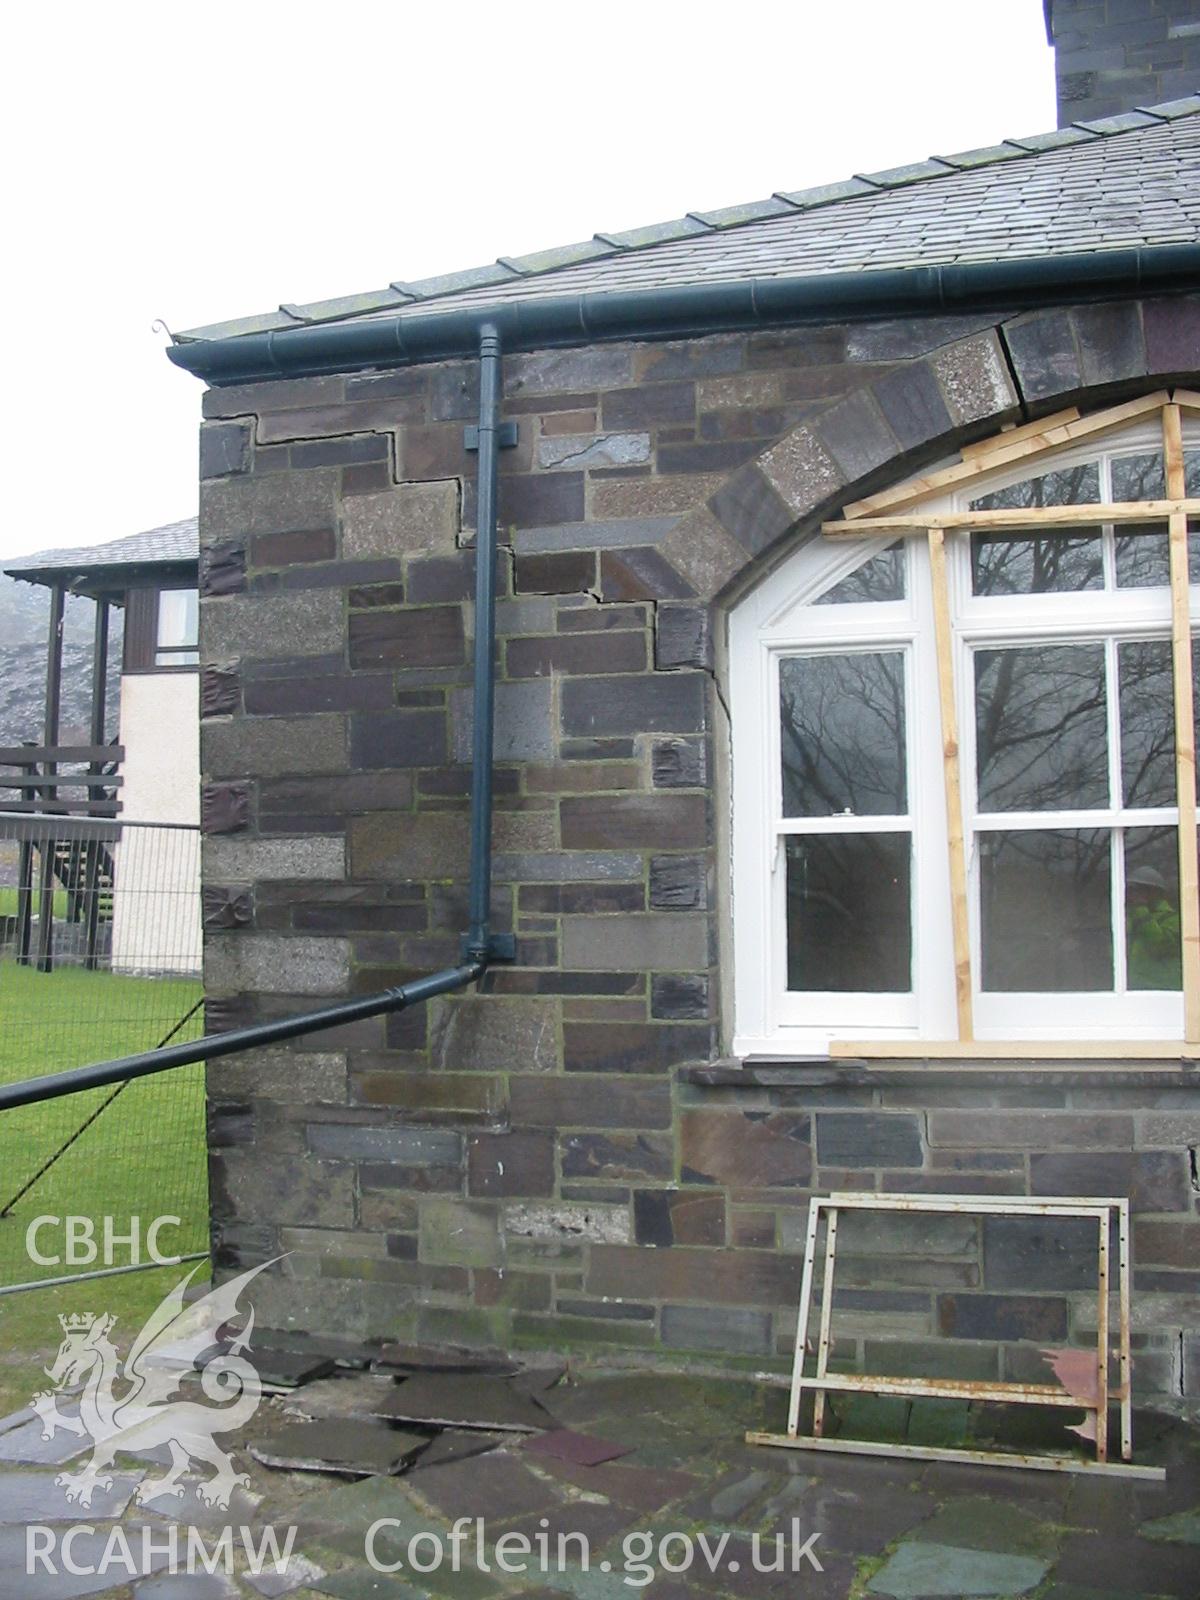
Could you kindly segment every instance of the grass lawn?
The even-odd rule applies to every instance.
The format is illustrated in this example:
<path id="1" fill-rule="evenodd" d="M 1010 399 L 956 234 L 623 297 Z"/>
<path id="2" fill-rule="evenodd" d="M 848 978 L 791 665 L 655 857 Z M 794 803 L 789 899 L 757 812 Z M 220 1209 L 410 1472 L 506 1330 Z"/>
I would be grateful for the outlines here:
<path id="1" fill-rule="evenodd" d="M 128 1235 L 135 1216 L 143 1230 L 159 1215 L 180 1215 L 183 1226 L 161 1230 L 160 1251 L 180 1255 L 207 1248 L 207 1198 L 202 1064 L 129 1082 L 114 1101 L 0 1222 L 0 1285 L 69 1273 L 71 1264 L 39 1265 L 28 1257 L 25 1232 L 33 1218 L 76 1216 L 92 1219 L 97 1245 L 103 1247 L 103 1218 L 111 1216 L 115 1235 Z M 6 960 L 0 964 L 0 1082 L 11 1082 L 154 1047 L 179 1023 L 201 996 L 196 980 L 137 978 L 65 967 L 46 975 Z M 58 1312 L 91 1310 L 120 1314 L 123 1334 L 132 1336 L 150 1309 L 188 1267 L 161 1269 L 0 1297 L 0 1403 L 13 1382 L 24 1385 L 31 1352 L 47 1352 L 58 1343 Z M 113 1092 L 116 1085 L 0 1113 L 0 1209 Z M 64 1253 L 63 1228 L 46 1226 L 35 1241 L 44 1255 Z M 203 1030 L 198 1011 L 174 1038 L 196 1038 Z M 116 1245 L 112 1265 L 129 1261 L 129 1245 Z M 106 1265 L 99 1259 L 73 1264 L 81 1272 Z"/>
<path id="2" fill-rule="evenodd" d="M 16 887 L 0 887 L 0 917 L 16 916 L 18 909 L 18 891 Z M 65 918 L 67 913 L 67 895 L 65 890 L 57 888 L 54 892 L 54 905 L 53 912 L 56 919 Z M 35 915 L 39 899 L 35 883 L 34 901 Z"/>

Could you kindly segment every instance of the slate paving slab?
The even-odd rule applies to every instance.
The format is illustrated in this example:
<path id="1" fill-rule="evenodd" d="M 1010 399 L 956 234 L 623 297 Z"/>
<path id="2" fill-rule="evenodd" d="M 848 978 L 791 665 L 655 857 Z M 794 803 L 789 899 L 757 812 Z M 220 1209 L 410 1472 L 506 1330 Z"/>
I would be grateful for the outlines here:
<path id="1" fill-rule="evenodd" d="M 352 1418 L 393 1417 L 399 1400 L 400 1390 L 393 1377 L 385 1373 L 356 1373 L 343 1376 L 326 1377 L 305 1384 L 289 1393 L 282 1403 L 282 1410 L 289 1414 L 311 1418 Z"/>
<path id="2" fill-rule="evenodd" d="M 594 1466 L 630 1454 L 629 1447 L 569 1429 L 554 1429 L 534 1436 L 526 1441 L 524 1447 L 527 1451 L 576 1463 L 583 1466 Z"/>
<path id="3" fill-rule="evenodd" d="M 250 1454 L 264 1465 L 283 1469 L 363 1476 L 398 1472 L 428 1445 L 427 1435 L 360 1420 L 299 1421 L 278 1427 L 249 1444 Z"/>
<path id="4" fill-rule="evenodd" d="M 501 1523 L 522 1515 L 558 1505 L 564 1497 L 551 1483 L 536 1475 L 518 1458 L 504 1451 L 487 1456 L 443 1466 L 422 1473 L 412 1484 L 421 1501 L 451 1520 L 463 1516 Z"/>
<path id="5" fill-rule="evenodd" d="M 969 1549 L 915 1541 L 903 1543 L 868 1583 L 868 1592 L 904 1600 L 935 1600 L 935 1596 L 953 1600 L 971 1600 L 975 1597 L 1010 1597 L 1028 1594 L 1041 1583 L 1047 1571 L 1047 1561 L 1024 1555 Z"/>
<path id="6" fill-rule="evenodd" d="M 40 1418 L 31 1415 L 30 1420 L 0 1435 L 0 1462 L 36 1465 L 59 1465 L 92 1448 L 91 1437 L 81 1437 L 67 1430 L 56 1430 L 50 1439 L 42 1439 L 43 1425 Z"/>
<path id="7" fill-rule="evenodd" d="M 152 1516 L 167 1518 L 181 1525 L 209 1530 L 221 1529 L 228 1525 L 242 1526 L 251 1524 L 263 1498 L 239 1485 L 232 1490 L 228 1507 L 211 1506 L 199 1495 L 199 1489 L 208 1480 L 198 1477 L 180 1478 L 181 1495 L 159 1494 L 139 1501 L 142 1510 Z"/>
<path id="8" fill-rule="evenodd" d="M 252 1590 L 270 1600 L 290 1594 L 304 1585 L 310 1585 L 324 1577 L 323 1569 L 303 1555 L 294 1553 L 288 1557 L 282 1572 L 270 1569 L 256 1575 L 246 1574 L 244 1580 Z"/>
<path id="9" fill-rule="evenodd" d="M 424 1600 L 423 1590 L 415 1588 L 393 1575 L 379 1573 L 368 1566 L 347 1569 L 319 1580 L 315 1586 L 319 1594 L 331 1596 L 336 1600 Z"/>
<path id="10" fill-rule="evenodd" d="M 557 1479 L 591 1493 L 598 1494 L 646 1514 L 651 1514 L 695 1491 L 700 1479 L 686 1472 L 661 1472 L 623 1460 L 621 1463 L 584 1467 L 574 1463 L 547 1460 L 543 1468 Z"/>
<path id="11" fill-rule="evenodd" d="M 1157 1542 L 1200 1545 L 1200 1509 L 1189 1511 L 1177 1512 L 1141 1523 L 1138 1531 L 1141 1537 Z"/>
<path id="12" fill-rule="evenodd" d="M 134 1600 L 240 1600 L 240 1592 L 235 1581 L 222 1573 L 171 1573 L 148 1578 L 134 1586 Z"/>
<path id="13" fill-rule="evenodd" d="M 125 1512 L 142 1477 L 138 1474 L 112 1473 L 112 1484 L 108 1488 L 95 1487 L 86 1512 L 68 1500 L 66 1488 L 55 1484 L 55 1474 L 12 1471 L 0 1474 L 0 1525 L 89 1520 L 95 1522 L 120 1518 Z"/>
<path id="14" fill-rule="evenodd" d="M 940 1508 L 908 1536 L 924 1542 L 974 1550 L 1019 1553 L 1048 1559 L 1056 1551 L 1059 1535 L 1052 1526 L 1036 1518 L 1023 1508 L 1003 1501 L 967 1495 Z"/>
<path id="15" fill-rule="evenodd" d="M 503 1378 L 470 1374 L 429 1373 L 411 1377 L 398 1387 L 399 1403 L 395 1413 L 396 1419 L 430 1425 L 481 1429 L 487 1431 L 535 1432 L 555 1427 L 555 1421 L 537 1401 L 513 1389 Z"/>
<path id="16" fill-rule="evenodd" d="M 521 1374 L 521 1365 L 501 1351 L 479 1351 L 394 1342 L 382 1346 L 372 1364 L 374 1369 L 398 1369 L 406 1372 L 455 1373 L 508 1377 Z"/>
<path id="17" fill-rule="evenodd" d="M 1196 1600 L 1200 1587 L 1199 1564 L 1193 1548 L 1157 1543 L 1137 1538 L 1123 1539 L 1109 1537 L 1102 1533 L 1070 1534 L 1064 1541 L 1054 1572 L 1057 1581 L 1086 1584 L 1101 1576 L 1105 1584 L 1119 1593 L 1146 1593 L 1188 1600 Z"/>
<path id="18" fill-rule="evenodd" d="M 104 1594 L 130 1585 L 138 1576 L 146 1577 L 170 1564 L 170 1552 L 165 1548 L 142 1552 L 140 1524 L 120 1525 L 134 1559 L 132 1571 L 123 1558 L 123 1548 L 106 1557 L 110 1539 L 118 1529 L 112 1523 L 93 1527 L 89 1525 L 77 1528 L 70 1549 L 70 1565 L 80 1570 L 73 1573 L 63 1569 L 69 1564 L 56 1543 L 46 1553 L 46 1560 L 28 1560 L 25 1528 L 0 1527 L 0 1572 L 5 1583 L 15 1586 L 3 1591 L 6 1600 L 74 1600 L 78 1597 Z M 161 1539 L 161 1528 L 154 1529 L 155 1536 Z"/>

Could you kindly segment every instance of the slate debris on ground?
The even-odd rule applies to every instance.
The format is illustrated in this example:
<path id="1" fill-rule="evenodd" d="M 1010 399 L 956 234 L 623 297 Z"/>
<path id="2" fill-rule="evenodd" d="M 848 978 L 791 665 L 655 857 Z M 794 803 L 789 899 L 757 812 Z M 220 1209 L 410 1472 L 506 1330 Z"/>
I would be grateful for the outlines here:
<path id="1" fill-rule="evenodd" d="M 518 1434 L 567 1434 L 587 1457 L 599 1447 L 598 1461 L 624 1453 L 622 1447 L 562 1431 L 537 1397 L 558 1382 L 565 1370 L 560 1364 L 523 1371 L 507 1357 L 394 1345 L 384 1349 L 371 1372 L 336 1370 L 330 1360 L 291 1352 L 266 1370 L 298 1377 L 280 1398 L 281 1418 L 268 1431 L 248 1445 L 256 1460 L 272 1468 L 364 1476 L 440 1466 L 486 1453 Z"/>
<path id="2" fill-rule="evenodd" d="M 566 1428 L 559 1428 L 532 1436 L 523 1444 L 526 1450 L 584 1467 L 591 1467 L 631 1454 L 631 1448 Z"/>

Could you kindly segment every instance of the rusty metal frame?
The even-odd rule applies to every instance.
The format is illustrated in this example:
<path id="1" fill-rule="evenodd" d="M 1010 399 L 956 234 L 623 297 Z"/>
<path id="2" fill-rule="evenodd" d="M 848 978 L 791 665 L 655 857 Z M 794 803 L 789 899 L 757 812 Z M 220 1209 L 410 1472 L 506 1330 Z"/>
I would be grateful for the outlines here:
<path id="1" fill-rule="evenodd" d="M 877 1194 L 854 1192 L 834 1192 L 810 1199 L 786 1434 L 747 1432 L 747 1443 L 798 1449 L 824 1450 L 1086 1473 L 1104 1473 L 1162 1481 L 1164 1470 L 1132 1464 L 1130 1208 L 1128 1198 Z M 1059 1385 L 832 1373 L 828 1371 L 838 1217 L 845 1210 L 917 1212 L 970 1215 L 1041 1216 L 1093 1220 L 1097 1225 L 1097 1318 L 1095 1399 L 1075 1396 Z M 892 1444 L 825 1438 L 825 1403 L 828 1393 L 865 1393 L 920 1398 L 984 1400 L 1082 1410 L 1096 1418 L 1096 1459 Z M 805 1376 L 813 1281 L 822 1216 L 825 1220 L 823 1278 L 814 1375 Z M 1117 1239 L 1118 1385 L 1111 1386 L 1109 1368 L 1110 1239 L 1115 1222 Z M 1109 1403 L 1120 1401 L 1121 1460 L 1110 1462 L 1107 1432 Z M 805 1389 L 814 1393 L 812 1434 L 799 1433 L 800 1403 Z"/>

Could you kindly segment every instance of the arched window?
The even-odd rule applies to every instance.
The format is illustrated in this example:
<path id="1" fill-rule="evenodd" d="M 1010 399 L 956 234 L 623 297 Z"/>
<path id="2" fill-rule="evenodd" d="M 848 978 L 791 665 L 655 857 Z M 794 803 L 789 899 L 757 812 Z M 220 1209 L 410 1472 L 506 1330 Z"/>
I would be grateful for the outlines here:
<path id="1" fill-rule="evenodd" d="M 936 1041 L 954 1047 L 1039 1041 L 1062 1055 L 1124 1044 L 1145 1055 L 1200 1035 L 1200 945 L 1197 941 L 1194 736 L 1189 631 L 1200 623 L 1200 534 L 1187 528 L 1200 507 L 1200 425 L 1160 395 L 1085 419 L 1071 413 L 968 449 L 958 463 L 848 508 L 741 602 L 730 617 L 730 681 L 733 734 L 733 892 L 736 980 L 735 1050 L 742 1054 L 838 1053 L 917 1054 Z M 1177 697 L 1188 724 L 1176 750 Z"/>

